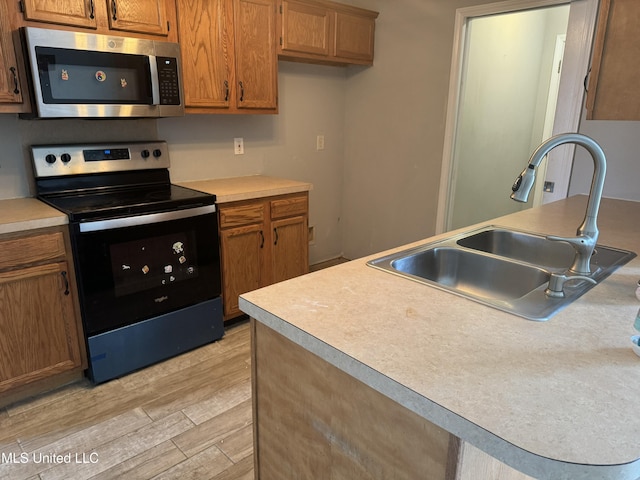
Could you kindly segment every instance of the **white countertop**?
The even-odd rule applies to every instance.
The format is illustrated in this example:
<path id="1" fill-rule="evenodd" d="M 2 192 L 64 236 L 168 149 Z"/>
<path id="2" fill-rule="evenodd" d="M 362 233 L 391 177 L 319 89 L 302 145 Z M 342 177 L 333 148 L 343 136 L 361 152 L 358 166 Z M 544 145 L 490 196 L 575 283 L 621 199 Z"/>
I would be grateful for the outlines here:
<path id="1" fill-rule="evenodd" d="M 18 198 L 10 199 L 0 200 L 0 234 L 17 232 L 53 226 L 64 225 L 68 223 L 68 217 L 63 213 L 54 208 L 49 206 L 35 198 Z"/>
<path id="2" fill-rule="evenodd" d="M 250 199 L 308 191 L 312 189 L 312 184 L 305 182 L 275 177 L 260 175 L 182 182 L 179 185 L 212 194 L 216 194 L 216 202 L 218 204 Z"/>
<path id="3" fill-rule="evenodd" d="M 640 305 L 634 294 L 640 274 L 640 259 L 636 258 L 546 322 L 529 321 L 418 283 L 365 266 L 370 259 L 440 238 L 435 237 L 323 270 L 241 295 L 241 310 L 420 415 L 511 466 L 537 478 L 612 478 L 637 479 L 640 475 L 640 360 L 631 349 L 630 336 L 634 334 L 633 321 Z M 580 196 L 500 218 L 461 230 L 471 230 L 482 225 L 502 225 L 533 232 L 571 236 L 584 217 L 586 197 Z M 599 244 L 640 252 L 640 203 L 603 199 L 598 223 L 600 231 Z"/>

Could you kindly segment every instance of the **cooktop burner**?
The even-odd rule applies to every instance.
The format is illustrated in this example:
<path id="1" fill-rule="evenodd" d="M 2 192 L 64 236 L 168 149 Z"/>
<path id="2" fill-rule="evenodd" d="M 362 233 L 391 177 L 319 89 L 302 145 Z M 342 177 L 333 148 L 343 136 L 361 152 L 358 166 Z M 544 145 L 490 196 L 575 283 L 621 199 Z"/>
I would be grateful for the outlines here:
<path id="1" fill-rule="evenodd" d="M 216 199 L 214 195 L 171 184 L 169 177 L 168 149 L 165 142 L 135 142 L 133 143 L 37 146 L 31 148 L 35 172 L 38 198 L 67 214 L 71 222 L 145 214 L 214 204 Z"/>

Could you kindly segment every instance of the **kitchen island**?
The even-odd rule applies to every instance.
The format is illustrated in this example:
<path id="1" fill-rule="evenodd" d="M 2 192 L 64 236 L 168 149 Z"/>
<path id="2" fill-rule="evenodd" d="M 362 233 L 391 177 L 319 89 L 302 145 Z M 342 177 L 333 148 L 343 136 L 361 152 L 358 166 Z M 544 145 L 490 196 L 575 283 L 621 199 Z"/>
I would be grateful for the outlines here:
<path id="1" fill-rule="evenodd" d="M 240 308 L 252 317 L 255 449 L 257 478 L 458 478 L 638 479 L 640 475 L 640 359 L 632 352 L 630 338 L 639 304 L 634 293 L 640 274 L 640 259 L 636 258 L 546 322 L 530 321 L 367 266 L 367 260 L 446 237 L 450 232 L 241 295 Z M 546 234 L 571 236 L 584 217 L 587 197 L 578 196 L 462 229 L 468 231 L 484 225 L 497 225 Z M 599 216 L 600 244 L 640 252 L 640 203 L 603 199 Z"/>

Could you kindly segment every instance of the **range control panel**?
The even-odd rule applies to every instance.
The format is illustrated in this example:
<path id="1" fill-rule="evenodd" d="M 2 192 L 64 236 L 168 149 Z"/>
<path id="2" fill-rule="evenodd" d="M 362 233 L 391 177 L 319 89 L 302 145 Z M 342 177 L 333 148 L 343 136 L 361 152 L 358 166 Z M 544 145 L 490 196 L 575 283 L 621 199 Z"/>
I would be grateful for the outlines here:
<path id="1" fill-rule="evenodd" d="M 169 168 L 170 164 L 169 159 L 168 144 L 163 141 L 152 141 L 148 142 L 139 142 L 104 144 L 43 145 L 35 145 L 30 148 L 36 178 L 85 174 L 164 168 Z"/>

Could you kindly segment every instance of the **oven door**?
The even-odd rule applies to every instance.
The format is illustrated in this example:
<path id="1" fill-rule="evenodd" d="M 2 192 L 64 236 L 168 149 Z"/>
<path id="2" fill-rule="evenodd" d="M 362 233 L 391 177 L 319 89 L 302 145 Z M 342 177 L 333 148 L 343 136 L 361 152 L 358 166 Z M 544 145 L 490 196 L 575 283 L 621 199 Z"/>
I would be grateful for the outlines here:
<path id="1" fill-rule="evenodd" d="M 215 204 L 180 210 L 73 224 L 73 243 L 85 332 L 88 337 L 183 308 L 220 296 L 220 262 Z"/>

